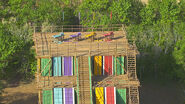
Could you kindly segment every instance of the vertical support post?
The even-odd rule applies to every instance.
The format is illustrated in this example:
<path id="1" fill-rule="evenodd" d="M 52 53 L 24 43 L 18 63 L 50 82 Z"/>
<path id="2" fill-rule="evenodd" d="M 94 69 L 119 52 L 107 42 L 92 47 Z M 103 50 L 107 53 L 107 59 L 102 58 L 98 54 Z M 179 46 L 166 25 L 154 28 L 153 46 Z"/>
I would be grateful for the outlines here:
<path id="1" fill-rule="evenodd" d="M 51 57 L 51 51 L 52 53 L 51 48 L 51 43 L 49 43 L 49 54 Z M 57 48 L 58 48 L 58 47 L 57 46 Z"/>
<path id="2" fill-rule="evenodd" d="M 40 72 L 41 64 L 41 59 L 39 57 L 37 60 L 37 71 L 36 75 L 37 73 L 36 79 L 37 77 L 37 84 L 39 84 L 39 80 L 40 74 L 41 70 Z M 37 87 L 39 87 L 38 85 Z"/>
<path id="3" fill-rule="evenodd" d="M 52 97 L 52 104 L 54 104 L 54 95 Z M 53 95 L 55 93 L 52 91 Z M 52 87 L 51 90 L 54 90 L 53 89 Z"/>
<path id="4" fill-rule="evenodd" d="M 89 45 L 89 56 L 91 56 L 91 54 L 92 42 L 90 42 Z"/>
<path id="5" fill-rule="evenodd" d="M 34 25 L 33 29 L 34 27 L 34 37 L 36 32 L 36 27 Z"/>
<path id="6" fill-rule="evenodd" d="M 112 23 L 111 26 L 112 31 L 115 31 L 113 30 L 114 28 L 112 25 Z"/>
<path id="7" fill-rule="evenodd" d="M 128 74 L 130 74 L 130 71 L 128 67 L 128 53 L 126 58 L 127 62 L 126 65 L 127 63 L 127 70 L 128 78 L 132 77 Z"/>
<path id="8" fill-rule="evenodd" d="M 39 88 L 38 95 L 38 100 L 39 98 L 38 104 L 42 104 L 41 99 L 41 92 Z"/>
<path id="9" fill-rule="evenodd" d="M 52 30 L 53 27 L 51 25 L 50 30 L 51 28 L 51 33 L 53 33 L 53 28 Z"/>
<path id="10" fill-rule="evenodd" d="M 76 57 L 75 61 L 76 59 L 77 72 L 77 104 L 81 104 L 80 103 L 79 100 L 80 102 L 79 95 L 79 79 L 78 66 L 78 59 Z"/>
<path id="11" fill-rule="evenodd" d="M 128 104 L 132 104 L 131 95 L 131 87 L 129 87 L 129 99 Z"/>
<path id="12" fill-rule="evenodd" d="M 82 24 L 82 32 L 84 32 L 84 28 Z"/>
<path id="13" fill-rule="evenodd" d="M 67 56 L 69 56 L 69 41 L 68 44 L 68 51 Z"/>
<path id="14" fill-rule="evenodd" d="M 136 54 L 134 54 L 135 67 L 135 79 L 137 79 L 137 75 L 136 68 Z"/>
<path id="15" fill-rule="evenodd" d="M 124 25 L 122 23 L 122 31 L 124 31 Z"/>
<path id="16" fill-rule="evenodd" d="M 75 53 L 74 62 L 75 60 L 74 64 L 75 62 L 75 72 L 74 72 L 76 76 L 77 74 L 77 69 L 76 58 L 77 54 L 76 53 L 76 42 L 75 45 L 75 51 L 74 49 Z"/>
<path id="17" fill-rule="evenodd" d="M 92 73 L 91 70 L 91 56 L 88 57 L 89 63 L 89 75 L 90 87 L 90 94 L 91 100 L 91 104 L 93 104 L 93 100 L 91 99 L 93 99 L 92 96 L 92 86 L 91 73 Z"/>
<path id="18" fill-rule="evenodd" d="M 116 55 L 115 59 L 116 59 L 115 63 L 116 63 L 115 75 L 117 76 L 117 40 L 116 43 Z"/>
<path id="19" fill-rule="evenodd" d="M 115 75 L 117 75 L 117 54 L 115 57 Z"/>
<path id="20" fill-rule="evenodd" d="M 49 70 L 48 83 L 48 87 L 50 84 L 50 74 L 53 74 L 49 71 L 53 69 L 51 69 L 51 64 L 49 64 Z M 50 56 L 50 58 L 52 64 L 52 60 Z"/>

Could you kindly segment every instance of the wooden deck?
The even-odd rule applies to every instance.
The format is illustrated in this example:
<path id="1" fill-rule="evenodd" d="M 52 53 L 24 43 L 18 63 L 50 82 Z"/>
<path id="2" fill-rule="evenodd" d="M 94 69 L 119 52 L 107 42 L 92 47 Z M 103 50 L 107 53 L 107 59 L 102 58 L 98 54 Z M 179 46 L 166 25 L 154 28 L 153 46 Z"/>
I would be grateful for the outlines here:
<path id="1" fill-rule="evenodd" d="M 134 81 L 129 80 L 128 75 L 126 74 L 122 75 L 114 76 L 94 76 L 92 77 L 93 83 L 93 87 L 113 87 L 120 88 L 124 88 L 132 86 L 140 86 L 140 84 L 138 80 L 132 80 Z"/>
<path id="2" fill-rule="evenodd" d="M 129 45 L 124 32 L 122 31 L 115 31 L 114 33 L 115 35 L 113 39 L 111 39 L 113 40 L 108 42 L 104 41 L 104 37 L 103 34 L 109 33 L 111 31 L 108 31 L 104 32 L 95 32 L 97 35 L 94 42 L 92 42 L 88 39 L 85 38 L 85 35 L 92 33 L 90 32 L 81 32 L 82 34 L 81 40 L 79 41 L 74 41 L 74 39 L 72 39 L 71 40 L 70 35 L 75 34 L 75 32 L 64 32 L 65 36 L 64 42 L 63 42 L 60 44 L 55 43 L 54 41 L 55 39 L 51 36 L 56 35 L 60 33 L 35 33 L 33 39 L 34 40 L 37 57 L 45 57 L 64 56 L 83 56 L 106 55 L 126 55 L 129 49 L 131 49 L 130 45 Z M 133 49 L 133 54 L 134 54 L 136 49 Z"/>
<path id="3" fill-rule="evenodd" d="M 44 76 L 46 77 L 42 76 L 40 76 L 38 81 L 37 84 L 39 89 L 46 88 L 62 87 L 67 87 L 71 88 L 72 87 L 76 87 L 76 79 L 77 81 L 76 76 L 69 76 L 55 77 Z"/>
<path id="4" fill-rule="evenodd" d="M 128 79 L 128 75 L 126 73 L 125 75 L 111 76 L 92 76 L 93 83 L 93 87 L 111 87 L 109 86 L 114 87 L 112 86 L 119 88 L 124 88 L 132 86 L 140 86 L 140 84 L 138 80 L 134 80 L 132 81 Z M 46 88 L 63 87 L 72 87 L 76 88 L 77 86 L 77 76 L 68 76 L 56 77 L 52 77 L 44 76 L 46 77 L 41 76 L 40 78 L 39 76 L 38 87 L 39 89 Z"/>

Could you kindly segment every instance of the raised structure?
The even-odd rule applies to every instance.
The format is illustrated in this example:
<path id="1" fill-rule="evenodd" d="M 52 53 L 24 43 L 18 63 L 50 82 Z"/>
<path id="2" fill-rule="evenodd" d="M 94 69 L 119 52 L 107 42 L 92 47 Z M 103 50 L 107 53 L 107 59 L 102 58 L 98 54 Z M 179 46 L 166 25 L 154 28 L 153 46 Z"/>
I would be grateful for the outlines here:
<path id="1" fill-rule="evenodd" d="M 65 26 L 59 27 L 49 27 L 45 32 L 39 27 L 35 27 L 34 30 L 33 40 L 34 40 L 38 63 L 36 78 L 37 85 L 39 90 L 39 104 L 117 104 L 139 104 L 139 96 L 138 87 L 140 84 L 137 78 L 136 71 L 136 56 L 138 53 L 136 46 L 128 43 L 124 29 L 123 25 L 112 25 L 107 27 L 101 26 L 96 28 L 92 27 L 74 26 L 65 28 Z M 55 42 L 56 38 L 53 38 L 54 35 L 61 34 L 58 32 L 64 32 L 64 39 L 60 41 L 60 43 Z M 95 32 L 96 34 L 93 41 L 86 39 L 86 35 L 91 33 L 91 31 Z M 79 41 L 71 39 L 70 35 L 77 34 L 77 32 L 81 32 L 81 38 L 77 39 Z M 104 41 L 105 35 L 113 32 L 115 37 L 111 37 L 111 41 Z"/>

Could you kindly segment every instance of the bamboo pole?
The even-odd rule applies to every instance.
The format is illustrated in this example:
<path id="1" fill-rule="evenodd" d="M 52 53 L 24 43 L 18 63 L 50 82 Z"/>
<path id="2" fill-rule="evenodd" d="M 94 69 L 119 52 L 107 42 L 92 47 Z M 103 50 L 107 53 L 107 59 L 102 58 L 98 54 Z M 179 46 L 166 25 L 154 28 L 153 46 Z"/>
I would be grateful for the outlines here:
<path id="1" fill-rule="evenodd" d="M 39 89 L 38 93 L 38 97 L 39 101 L 38 104 L 42 104 L 41 97 L 41 91 Z"/>
<path id="2" fill-rule="evenodd" d="M 49 64 L 49 70 L 48 83 L 48 87 L 50 84 L 50 76 L 52 75 L 49 75 L 53 73 L 50 72 L 51 68 L 51 64 Z M 52 60 L 51 57 L 50 60 Z"/>
<path id="3" fill-rule="evenodd" d="M 78 59 L 76 59 L 77 71 L 77 99 L 78 99 L 77 103 L 80 104 L 79 93 L 79 79 L 78 66 Z"/>
<path id="4" fill-rule="evenodd" d="M 90 92 L 91 100 L 91 104 L 93 104 L 93 100 L 91 99 L 93 99 L 92 94 L 92 87 L 91 74 L 92 73 L 91 70 L 91 56 L 88 57 L 89 63 L 89 75 L 90 87 Z"/>

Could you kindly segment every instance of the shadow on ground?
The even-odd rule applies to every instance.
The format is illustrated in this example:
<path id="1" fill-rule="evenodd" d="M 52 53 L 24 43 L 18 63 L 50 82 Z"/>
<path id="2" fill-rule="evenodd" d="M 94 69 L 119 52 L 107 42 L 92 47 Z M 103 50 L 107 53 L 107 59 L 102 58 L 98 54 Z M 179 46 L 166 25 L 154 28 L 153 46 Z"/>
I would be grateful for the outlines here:
<path id="1" fill-rule="evenodd" d="M 141 82 L 140 93 L 140 104 L 185 104 L 185 97 L 183 93 L 183 87 L 176 82 L 170 81 L 163 83 L 162 83 L 158 81 L 144 81 L 146 82 Z"/>

